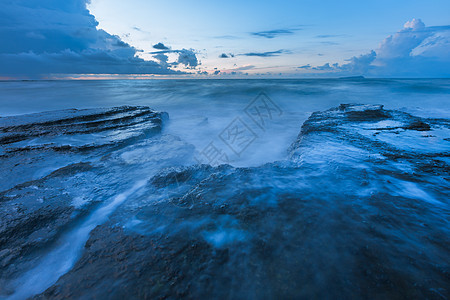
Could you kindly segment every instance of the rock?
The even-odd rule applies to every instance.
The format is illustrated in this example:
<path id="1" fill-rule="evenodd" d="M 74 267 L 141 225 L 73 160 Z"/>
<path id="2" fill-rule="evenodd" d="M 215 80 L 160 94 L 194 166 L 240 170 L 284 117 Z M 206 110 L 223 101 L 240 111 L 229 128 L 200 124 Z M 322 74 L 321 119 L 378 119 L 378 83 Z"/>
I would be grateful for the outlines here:
<path id="1" fill-rule="evenodd" d="M 96 228 L 92 233 L 81 258 L 70 272 L 61 277 L 58 282 L 36 298 L 103 298 L 106 294 L 119 298 L 362 298 L 436 298 L 449 295 L 450 229 L 448 225 L 450 184 L 448 178 L 448 123 L 442 120 L 424 120 L 399 111 L 384 110 L 382 106 L 345 105 L 327 111 L 314 113 L 305 123 L 297 140 L 291 147 L 291 159 L 250 168 L 214 167 L 202 165 L 164 169 L 149 180 L 144 192 L 127 201 L 110 217 L 110 221 Z M 420 145 L 419 121 L 429 125 L 436 135 L 435 147 Z"/>
<path id="2" fill-rule="evenodd" d="M 79 151 L 111 145 L 115 146 L 122 143 L 144 137 L 153 132 L 160 132 L 162 120 L 168 117 L 166 113 L 156 112 L 147 107 L 124 106 L 105 109 L 87 109 L 79 110 L 75 109 L 32 114 L 15 117 L 0 118 L 0 143 L 5 153 L 34 150 L 51 149 L 57 151 Z"/>
<path id="3" fill-rule="evenodd" d="M 0 160 L 2 167 L 0 174 L 4 179 L 0 184 L 0 191 L 10 188 L 22 182 L 40 178 L 63 166 L 96 158 L 118 149 L 134 144 L 153 136 L 161 131 L 163 121 L 168 118 L 167 113 L 157 112 L 145 107 L 124 106 L 120 107 L 100 109 L 88 109 L 78 110 L 74 109 L 0 118 Z M 14 172 L 15 176 L 2 176 L 8 173 Z"/>
<path id="4" fill-rule="evenodd" d="M 383 108 L 383 105 L 369 105 L 347 104 L 342 104 L 339 106 L 339 110 L 344 112 L 346 118 L 347 118 L 354 122 L 357 121 L 365 121 L 382 120 L 388 118 L 389 116 Z"/>
<path id="5" fill-rule="evenodd" d="M 404 128 L 405 129 L 421 131 L 430 131 L 431 128 L 430 125 L 421 121 L 417 120 L 418 121 L 414 121 Z"/>
<path id="6" fill-rule="evenodd" d="M 155 144 L 157 139 L 155 135 L 161 131 L 163 121 L 167 118 L 167 114 L 153 111 L 147 107 L 135 107 L 125 106 L 108 109 L 67 110 L 12 117 L 0 118 L 0 162 L 2 166 L 0 173 L 2 180 L 0 184 L 0 264 L 2 268 L 0 275 L 0 285 L 20 275 L 39 261 L 42 250 L 51 248 L 61 236 L 85 218 L 100 203 L 107 201 L 117 192 L 117 186 L 124 186 L 127 179 L 119 175 L 126 168 L 121 157 L 111 157 L 115 154 L 127 153 L 129 144 L 136 149 L 143 148 L 152 141 L 149 137 L 153 137 Z M 165 159 L 154 157 L 163 164 Z M 120 170 L 116 170 L 118 165 L 122 166 Z M 142 167 L 150 164 L 142 163 Z"/>
<path id="7" fill-rule="evenodd" d="M 7 264 L 3 259 L 4 267 L 0 280 L 14 276 L 35 259 L 37 250 L 44 248 L 54 241 L 66 228 L 88 212 L 89 206 L 95 204 L 93 200 L 82 209 L 76 210 L 73 204 L 73 199 L 69 191 L 71 186 L 76 186 L 93 175 L 91 165 L 82 163 L 67 166 L 56 171 L 41 179 L 22 183 L 10 189 L 0 193 L 0 251 L 5 251 L 9 249 L 15 249 L 8 258 Z M 70 177 L 71 183 L 67 183 Z"/>
<path id="8" fill-rule="evenodd" d="M 344 104 L 339 107 L 322 112 L 313 113 L 309 119 L 304 123 L 297 139 L 290 148 L 291 158 L 295 160 L 301 159 L 305 161 L 317 159 L 331 159 L 336 160 L 338 155 L 344 155 L 350 158 L 358 155 L 361 160 L 361 155 L 367 157 L 372 154 L 375 158 L 380 155 L 401 158 L 410 158 L 414 163 L 418 163 L 421 157 L 425 161 L 429 159 L 441 159 L 449 156 L 450 146 L 443 141 L 450 133 L 448 121 L 444 120 L 430 119 L 425 120 L 400 111 L 384 110 L 382 105 L 368 105 Z M 434 140 L 432 148 L 429 141 L 423 141 L 421 131 L 432 131 L 436 132 L 432 137 Z M 308 154 L 313 154 L 321 157 L 307 157 Z M 311 151 L 307 149 L 313 149 L 310 145 L 314 145 L 316 150 Z M 316 151 L 318 147 L 322 151 Z"/>

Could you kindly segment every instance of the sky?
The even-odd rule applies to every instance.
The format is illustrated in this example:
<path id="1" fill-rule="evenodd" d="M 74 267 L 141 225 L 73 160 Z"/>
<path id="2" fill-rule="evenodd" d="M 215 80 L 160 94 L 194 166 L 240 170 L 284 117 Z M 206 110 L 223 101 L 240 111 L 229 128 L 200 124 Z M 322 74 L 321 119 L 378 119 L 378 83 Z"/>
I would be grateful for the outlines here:
<path id="1" fill-rule="evenodd" d="M 321 1 L 315 0 L 241 1 L 183 0 L 159 1 L 137 0 L 0 0 L 0 35 L 3 41 L 0 45 L 0 79 L 35 78 L 98 78 L 124 76 L 128 78 L 179 77 L 213 77 L 222 78 L 266 76 L 271 77 L 331 77 L 354 76 L 379 77 L 450 77 L 450 0 L 370 1 Z"/>

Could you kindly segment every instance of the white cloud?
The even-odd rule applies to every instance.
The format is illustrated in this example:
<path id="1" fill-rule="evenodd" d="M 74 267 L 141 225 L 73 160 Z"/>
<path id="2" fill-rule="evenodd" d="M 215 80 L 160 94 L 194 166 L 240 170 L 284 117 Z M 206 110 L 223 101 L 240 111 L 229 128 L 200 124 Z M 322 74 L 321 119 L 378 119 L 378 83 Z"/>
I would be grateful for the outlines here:
<path id="1" fill-rule="evenodd" d="M 340 65 L 336 64 L 331 65 L 328 63 L 322 66 L 308 68 L 311 70 L 328 71 L 340 75 L 363 75 L 383 77 L 450 77 L 450 26 L 444 26 L 426 27 L 424 23 L 419 19 L 414 19 L 405 23 L 403 29 L 383 40 L 378 49 L 373 50 L 369 53 L 348 59 L 348 63 Z"/>
<path id="2" fill-rule="evenodd" d="M 373 69 L 372 64 L 375 60 L 377 56 L 376 52 L 372 50 L 370 53 L 361 55 L 357 57 L 355 56 L 348 60 L 350 62 L 349 63 L 342 65 L 338 67 L 340 70 L 355 74 L 355 73 L 359 73 L 360 74 L 366 73 Z"/>
<path id="3" fill-rule="evenodd" d="M 376 52 L 379 59 L 387 59 L 401 57 L 405 57 L 409 56 L 412 50 L 417 47 L 430 35 L 429 31 L 425 29 L 425 24 L 421 20 L 413 19 L 412 21 L 406 22 L 403 29 L 398 32 L 394 35 L 387 37 L 381 44 L 379 48 Z"/>
<path id="4" fill-rule="evenodd" d="M 411 51 L 411 55 L 413 56 L 434 57 L 438 57 L 445 58 L 450 61 L 450 28 L 445 31 L 439 31 L 434 33 L 430 36 L 423 40 L 422 43 Z"/>
<path id="5" fill-rule="evenodd" d="M 194 49 L 183 49 L 181 50 L 165 50 L 149 52 L 149 54 L 153 54 L 153 58 L 157 59 L 162 65 L 171 66 L 176 66 L 182 63 L 186 67 L 192 69 L 196 68 L 197 66 L 201 64 L 197 59 L 197 55 Z M 165 54 L 178 54 L 177 60 L 173 62 L 168 62 L 169 57 Z"/>

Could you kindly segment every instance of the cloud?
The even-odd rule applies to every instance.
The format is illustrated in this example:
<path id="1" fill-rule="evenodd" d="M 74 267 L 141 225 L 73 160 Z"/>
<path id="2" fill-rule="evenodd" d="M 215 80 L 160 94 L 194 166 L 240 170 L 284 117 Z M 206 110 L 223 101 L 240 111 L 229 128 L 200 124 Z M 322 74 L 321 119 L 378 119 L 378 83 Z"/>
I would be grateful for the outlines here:
<path id="1" fill-rule="evenodd" d="M 403 28 L 393 35 L 389 36 L 382 41 L 377 49 L 373 50 L 366 54 L 349 58 L 348 62 L 340 65 L 327 63 L 321 66 L 309 68 L 312 70 L 333 72 L 342 75 L 364 75 L 380 77 L 450 77 L 450 34 L 450 26 L 440 26 L 428 27 L 419 19 L 415 19 L 406 22 Z"/>
<path id="2" fill-rule="evenodd" d="M 277 51 L 263 52 L 253 52 L 241 54 L 240 55 L 244 56 L 248 56 L 265 57 L 271 57 L 278 56 L 284 53 L 288 53 L 288 51 L 283 49 L 281 49 Z"/>
<path id="3" fill-rule="evenodd" d="M 223 54 L 219 55 L 219 58 L 231 58 L 235 56 L 235 55 L 231 53 L 225 54 L 227 53 L 221 53 Z"/>
<path id="4" fill-rule="evenodd" d="M 4 54 L 0 55 L 0 59 L 2 66 L 1 72 L 7 71 L 8 76 L 25 77 L 44 77 L 50 74 L 170 74 L 175 72 L 164 68 L 156 62 L 145 61 L 135 56 L 118 56 L 113 52 L 94 50 L 88 50 L 80 52 L 75 52 L 70 50 L 67 50 L 56 53 L 46 53 L 38 54 L 31 52 L 16 54 Z"/>
<path id="5" fill-rule="evenodd" d="M 177 63 L 182 64 L 183 64 L 187 67 L 194 68 L 198 66 L 199 64 L 199 62 L 193 49 L 183 49 L 176 52 L 180 53 L 178 58 Z"/>
<path id="6" fill-rule="evenodd" d="M 414 20 L 406 22 L 403 29 L 395 34 L 388 37 L 382 42 L 378 50 L 376 51 L 379 58 L 385 59 L 409 56 L 412 50 L 420 45 L 423 40 L 428 37 L 430 33 L 425 29 L 425 24 L 420 20 L 412 19 Z"/>
<path id="7" fill-rule="evenodd" d="M 233 69 L 235 71 L 244 71 L 253 69 L 256 67 L 253 65 L 249 65 L 245 66 Z"/>
<path id="8" fill-rule="evenodd" d="M 355 56 L 348 60 L 347 59 L 348 63 L 343 64 L 339 65 L 338 63 L 330 64 L 331 63 L 326 63 L 320 66 L 311 67 L 313 66 L 309 65 L 310 64 L 297 67 L 299 69 L 305 69 L 319 71 L 339 72 L 343 73 L 354 74 L 366 74 L 374 68 L 374 66 L 371 66 L 372 62 L 376 59 L 376 51 L 371 51 L 370 53 L 358 56 Z"/>
<path id="9" fill-rule="evenodd" d="M 159 53 L 153 56 L 153 57 L 158 60 L 161 65 L 163 66 L 167 66 L 168 64 L 168 59 L 169 59 L 167 55 L 162 53 Z"/>
<path id="10" fill-rule="evenodd" d="M 169 50 L 170 48 L 164 45 L 164 44 L 160 42 L 154 45 L 153 46 L 154 49 L 165 50 Z"/>
<path id="11" fill-rule="evenodd" d="M 262 37 L 270 39 L 285 35 L 291 35 L 295 33 L 295 31 L 300 30 L 298 29 L 277 29 L 275 30 L 270 30 L 266 31 L 254 32 L 250 33 L 250 34 L 255 36 Z"/>
<path id="12" fill-rule="evenodd" d="M 153 61 L 146 61 L 135 56 L 138 50 L 124 42 L 118 37 L 96 28 L 98 23 L 86 8 L 87 0 L 67 0 L 63 1 L 49 0 L 23 0 L 19 1 L 0 1 L 0 35 L 5 42 L 0 43 L 0 76 L 23 78 L 40 78 L 55 74 L 174 74 L 175 72 Z"/>
<path id="13" fill-rule="evenodd" d="M 338 68 L 338 64 L 334 64 L 333 66 L 330 66 L 330 63 L 325 63 L 324 65 L 320 66 L 318 66 L 311 69 L 315 70 L 324 71 L 329 71 L 334 70 L 337 66 Z"/>
<path id="14" fill-rule="evenodd" d="M 153 52 L 149 52 L 149 54 L 157 54 L 153 57 L 159 60 L 159 58 L 163 57 L 158 55 L 164 55 L 164 57 L 167 57 L 167 56 L 163 54 L 171 53 L 175 53 L 178 54 L 178 58 L 176 62 L 171 63 L 168 65 L 174 65 L 183 64 L 187 67 L 190 68 L 194 68 L 201 64 L 200 63 L 196 57 L 196 53 L 194 49 L 183 49 L 179 50 L 165 50 Z M 167 64 L 167 59 L 166 62 Z"/>
<path id="15" fill-rule="evenodd" d="M 418 46 L 411 51 L 411 56 L 436 57 L 443 57 L 450 61 L 450 28 L 446 28 L 446 31 L 439 31 L 428 37 Z"/>
<path id="16" fill-rule="evenodd" d="M 316 38 L 324 39 L 325 38 L 332 38 L 338 37 L 342 37 L 346 36 L 342 34 L 336 35 L 329 34 L 326 34 L 322 35 L 317 35 Z"/>
<path id="17" fill-rule="evenodd" d="M 350 73 L 356 73 L 361 74 L 369 72 L 373 68 L 371 65 L 375 60 L 377 56 L 376 52 L 372 50 L 370 53 L 361 55 L 357 57 L 355 56 L 348 60 L 349 62 L 338 67 L 337 66 L 337 64 L 334 64 L 335 67 Z"/>

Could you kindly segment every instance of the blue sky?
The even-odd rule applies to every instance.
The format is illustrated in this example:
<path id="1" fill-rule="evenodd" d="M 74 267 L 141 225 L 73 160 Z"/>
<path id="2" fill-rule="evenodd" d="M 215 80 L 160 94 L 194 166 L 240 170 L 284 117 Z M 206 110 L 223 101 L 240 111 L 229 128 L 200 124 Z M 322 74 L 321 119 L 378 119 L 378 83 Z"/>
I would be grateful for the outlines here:
<path id="1" fill-rule="evenodd" d="M 94 0 L 87 4 L 85 0 L 15 0 L 3 0 L 0 4 L 0 33 L 7 42 L 0 46 L 0 77 L 6 78 L 67 76 L 83 74 L 154 74 L 174 76 L 207 76 L 261 76 L 302 77 L 362 75 L 370 77 L 450 77 L 450 1 L 436 0 L 426 1 L 292 1 L 214 1 L 196 0 L 192 1 Z"/>

